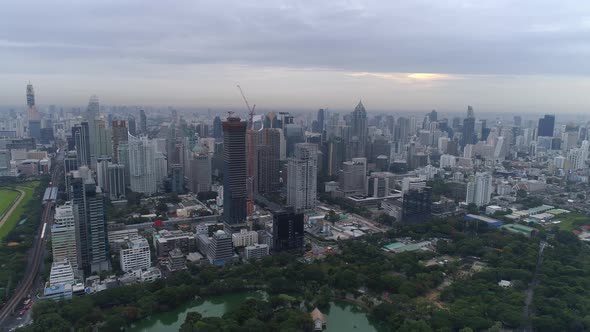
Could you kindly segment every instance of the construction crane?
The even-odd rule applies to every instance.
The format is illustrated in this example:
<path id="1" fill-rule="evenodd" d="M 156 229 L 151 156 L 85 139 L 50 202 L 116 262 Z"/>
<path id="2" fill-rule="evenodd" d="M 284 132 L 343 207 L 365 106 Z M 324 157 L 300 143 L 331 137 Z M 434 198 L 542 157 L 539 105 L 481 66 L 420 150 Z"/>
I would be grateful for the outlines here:
<path id="1" fill-rule="evenodd" d="M 254 118 L 256 105 L 254 103 L 253 107 L 250 107 L 249 103 L 246 98 L 240 85 L 238 83 L 237 88 L 238 88 L 245 103 L 247 107 L 249 114 L 250 128 L 253 129 L 254 125 Z"/>

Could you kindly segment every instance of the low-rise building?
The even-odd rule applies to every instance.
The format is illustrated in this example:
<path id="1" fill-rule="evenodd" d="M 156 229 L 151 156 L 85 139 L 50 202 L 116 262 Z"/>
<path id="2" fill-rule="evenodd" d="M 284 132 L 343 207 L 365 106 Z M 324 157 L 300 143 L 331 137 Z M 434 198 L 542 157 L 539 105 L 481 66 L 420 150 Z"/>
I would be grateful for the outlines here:
<path id="1" fill-rule="evenodd" d="M 148 242 L 145 238 L 137 238 L 139 239 L 131 240 L 126 242 L 126 247 L 127 248 L 123 247 L 120 252 L 120 262 L 121 270 L 127 272 L 127 271 L 147 269 L 151 266 L 151 259 L 150 250 Z"/>
<path id="2" fill-rule="evenodd" d="M 153 236 L 154 246 L 158 257 L 163 257 L 167 256 L 170 251 L 174 249 L 179 249 L 183 253 L 188 253 L 194 251 L 196 246 L 196 241 L 194 233 L 184 232 L 180 230 L 171 231 L 167 230 L 162 230 Z"/>
<path id="3" fill-rule="evenodd" d="M 258 244 L 254 245 L 245 247 L 244 251 L 244 255 L 245 259 L 249 260 L 250 259 L 260 259 L 264 257 L 269 255 L 269 246 L 266 244 Z"/>
<path id="4" fill-rule="evenodd" d="M 240 232 L 232 234 L 232 238 L 233 246 L 236 247 L 245 247 L 254 245 L 258 243 L 258 233 L 255 231 L 250 231 L 246 229 L 241 229 Z"/>

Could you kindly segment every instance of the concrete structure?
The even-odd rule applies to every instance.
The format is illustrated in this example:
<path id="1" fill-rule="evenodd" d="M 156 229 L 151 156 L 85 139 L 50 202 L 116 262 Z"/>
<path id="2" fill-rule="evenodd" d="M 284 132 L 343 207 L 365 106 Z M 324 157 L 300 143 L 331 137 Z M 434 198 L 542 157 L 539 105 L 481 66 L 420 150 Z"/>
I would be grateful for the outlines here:
<path id="1" fill-rule="evenodd" d="M 130 180 L 130 189 L 135 192 L 149 195 L 154 194 L 157 190 L 156 168 L 155 149 L 152 143 L 145 137 L 139 138 L 129 135 L 127 147 L 128 149 L 128 157 Z"/>
<path id="2" fill-rule="evenodd" d="M 310 143 L 299 143 L 295 145 L 293 158 L 290 158 L 288 162 L 287 199 L 287 204 L 292 207 L 297 211 L 311 209 L 315 207 L 317 199 L 317 145 Z"/>
<path id="3" fill-rule="evenodd" d="M 223 178 L 224 196 L 223 205 L 223 218 L 226 223 L 231 225 L 243 223 L 247 215 L 247 194 L 246 153 L 246 122 L 242 122 L 239 117 L 230 116 L 222 123 L 223 127 Z"/>
<path id="4" fill-rule="evenodd" d="M 258 243 L 258 233 L 255 231 L 249 231 L 246 229 L 241 229 L 239 233 L 234 233 L 232 234 L 232 238 L 233 246 L 236 247 L 243 247 L 250 246 L 254 245 Z"/>
<path id="5" fill-rule="evenodd" d="M 122 248 L 120 252 L 120 262 L 121 270 L 125 272 L 135 270 L 148 269 L 151 265 L 151 261 L 150 250 L 148 242 L 145 238 L 139 238 L 127 241 L 127 245 L 126 248 Z"/>
<path id="6" fill-rule="evenodd" d="M 158 257 L 162 257 L 167 256 L 170 251 L 174 249 L 179 249 L 182 253 L 186 254 L 196 249 L 196 240 L 193 233 L 184 232 L 180 230 L 170 231 L 166 230 L 162 230 L 155 234 L 153 238 L 154 246 Z"/>
<path id="7" fill-rule="evenodd" d="M 54 222 L 51 228 L 51 239 L 53 260 L 56 262 L 67 260 L 74 271 L 78 270 L 78 258 L 76 236 L 76 225 L 72 203 L 69 201 L 63 205 L 56 208 L 54 216 Z"/>
<path id="8" fill-rule="evenodd" d="M 266 244 L 257 244 L 245 247 L 244 252 L 244 256 L 246 260 L 253 259 L 259 259 L 269 255 L 269 246 Z"/>
<path id="9" fill-rule="evenodd" d="M 179 249 L 178 248 L 171 250 L 168 254 L 168 267 L 169 271 L 178 271 L 184 269 L 186 269 L 185 261 L 185 257 L 184 253 Z"/>
<path id="10" fill-rule="evenodd" d="M 367 162 L 366 158 L 354 158 L 352 161 L 342 162 L 342 168 L 339 173 L 339 180 L 340 190 L 346 195 L 359 195 L 363 196 L 366 195 L 367 189 L 366 172 L 367 174 Z"/>
<path id="11" fill-rule="evenodd" d="M 477 172 L 475 176 L 467 185 L 467 196 L 466 200 L 467 204 L 474 204 L 479 207 L 489 204 L 493 190 L 492 181 L 492 175 L 486 172 Z"/>
<path id="12" fill-rule="evenodd" d="M 370 174 L 368 181 L 368 190 L 367 194 L 371 197 L 384 197 L 388 196 L 393 191 L 395 187 L 394 174 L 389 172 L 374 172 Z"/>
<path id="13" fill-rule="evenodd" d="M 59 261 L 53 261 L 50 272 L 49 283 L 50 286 L 53 286 L 67 284 L 73 285 L 75 281 L 74 273 L 71 264 L 66 260 Z"/>
<path id="14" fill-rule="evenodd" d="M 231 262 L 233 257 L 233 251 L 232 238 L 229 234 L 222 230 L 217 230 L 219 231 L 214 232 L 208 247 L 207 256 L 211 264 L 216 265 L 224 265 Z"/>

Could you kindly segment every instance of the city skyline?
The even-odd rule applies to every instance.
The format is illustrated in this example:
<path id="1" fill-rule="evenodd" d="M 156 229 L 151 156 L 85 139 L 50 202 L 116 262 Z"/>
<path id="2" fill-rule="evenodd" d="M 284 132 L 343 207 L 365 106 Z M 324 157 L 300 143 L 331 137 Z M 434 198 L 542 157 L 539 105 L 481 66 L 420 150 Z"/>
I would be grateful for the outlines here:
<path id="1" fill-rule="evenodd" d="M 234 86 L 239 82 L 247 91 L 248 97 L 264 109 L 307 108 L 347 109 L 361 98 L 369 110 L 462 110 L 466 104 L 474 104 L 479 112 L 563 113 L 585 111 L 589 106 L 584 93 L 590 86 L 589 69 L 584 63 L 589 49 L 583 37 L 590 27 L 586 13 L 590 8 L 584 3 L 555 4 L 526 1 L 515 6 L 506 2 L 476 3 L 469 1 L 426 3 L 416 2 L 384 3 L 372 1 L 323 2 L 319 4 L 290 2 L 259 2 L 248 4 L 226 1 L 211 3 L 169 5 L 156 3 L 145 6 L 142 2 L 114 3 L 67 3 L 67 13 L 56 10 L 62 7 L 42 2 L 5 5 L 7 19 L 1 23 L 6 34 L 0 36 L 1 68 L 5 78 L 0 85 L 0 105 L 22 105 L 22 84 L 32 81 L 43 104 L 83 105 L 90 95 L 97 94 L 105 104 L 142 105 L 171 105 L 183 107 L 214 107 L 242 109 L 242 101 Z M 34 20 L 42 29 L 31 29 L 30 20 Z"/>

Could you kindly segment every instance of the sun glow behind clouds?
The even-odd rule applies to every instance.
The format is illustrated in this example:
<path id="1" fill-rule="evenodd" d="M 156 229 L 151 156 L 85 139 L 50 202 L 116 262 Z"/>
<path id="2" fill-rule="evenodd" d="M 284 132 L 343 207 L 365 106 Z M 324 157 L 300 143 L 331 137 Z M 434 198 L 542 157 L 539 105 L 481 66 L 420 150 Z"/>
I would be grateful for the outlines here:
<path id="1" fill-rule="evenodd" d="M 365 72 L 354 72 L 347 75 L 354 77 L 372 77 L 389 80 L 393 80 L 401 82 L 431 81 L 444 80 L 450 80 L 459 79 L 460 76 L 446 74 L 434 73 L 387 73 Z"/>

